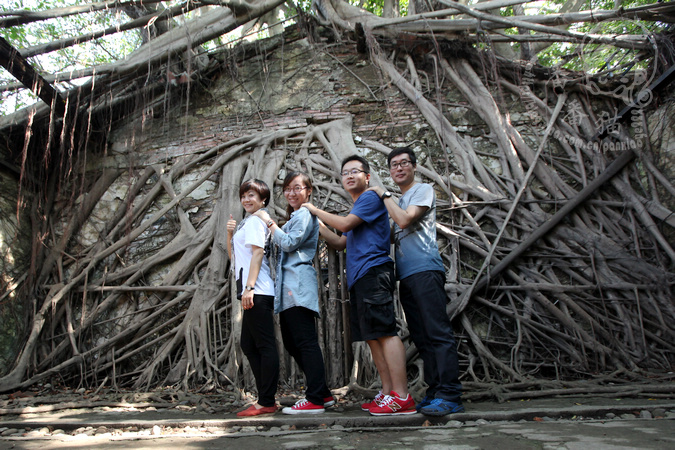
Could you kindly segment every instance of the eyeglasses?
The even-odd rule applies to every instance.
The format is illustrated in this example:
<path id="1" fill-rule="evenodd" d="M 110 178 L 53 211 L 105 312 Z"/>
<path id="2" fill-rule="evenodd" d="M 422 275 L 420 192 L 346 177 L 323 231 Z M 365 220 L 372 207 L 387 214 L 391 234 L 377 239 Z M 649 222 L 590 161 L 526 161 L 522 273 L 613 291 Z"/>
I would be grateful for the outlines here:
<path id="1" fill-rule="evenodd" d="M 391 163 L 390 165 L 390 169 L 396 169 L 399 167 L 404 168 L 408 167 L 411 163 L 411 161 L 409 160 L 402 160 L 400 161 Z"/>
<path id="2" fill-rule="evenodd" d="M 284 194 L 289 194 L 292 192 L 296 193 L 297 194 L 304 190 L 305 189 L 309 189 L 306 187 L 296 186 L 292 188 L 285 188 L 283 191 Z"/>
<path id="3" fill-rule="evenodd" d="M 360 173 L 367 173 L 366 171 L 358 169 L 354 169 L 350 170 L 346 170 L 340 173 L 342 177 L 346 177 L 350 175 L 355 176 Z"/>

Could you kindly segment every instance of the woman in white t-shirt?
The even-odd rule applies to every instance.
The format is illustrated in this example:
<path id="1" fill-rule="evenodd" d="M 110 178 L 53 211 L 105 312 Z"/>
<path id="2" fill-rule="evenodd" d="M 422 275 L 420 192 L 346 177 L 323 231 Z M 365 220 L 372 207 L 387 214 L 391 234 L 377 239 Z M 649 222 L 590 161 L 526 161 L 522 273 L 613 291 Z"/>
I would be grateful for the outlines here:
<path id="1" fill-rule="evenodd" d="M 279 360 L 274 331 L 273 311 L 274 307 L 274 284 L 265 250 L 269 237 L 268 227 L 260 218 L 251 215 L 268 204 L 270 197 L 269 187 L 262 180 L 252 179 L 244 182 L 240 187 L 240 201 L 246 212 L 246 216 L 238 225 L 231 215 L 227 225 L 228 241 L 227 250 L 234 267 L 237 283 L 237 297 L 241 299 L 244 312 L 243 316 L 241 336 L 241 347 L 248 360 L 255 378 L 258 392 L 258 401 L 245 410 L 236 414 L 240 417 L 246 417 L 277 412 L 275 397 L 279 376 Z"/>

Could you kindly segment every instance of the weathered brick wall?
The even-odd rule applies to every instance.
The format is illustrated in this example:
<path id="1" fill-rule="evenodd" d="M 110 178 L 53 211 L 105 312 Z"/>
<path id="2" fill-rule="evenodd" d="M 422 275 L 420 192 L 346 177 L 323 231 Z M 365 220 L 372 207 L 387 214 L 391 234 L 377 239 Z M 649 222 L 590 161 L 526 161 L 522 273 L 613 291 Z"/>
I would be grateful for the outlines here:
<path id="1" fill-rule="evenodd" d="M 355 52 L 329 56 L 327 52 L 312 51 L 304 40 L 285 46 L 266 58 L 258 57 L 249 59 L 237 66 L 235 76 L 228 75 L 226 71 L 206 88 L 201 86 L 190 93 L 189 106 L 185 86 L 173 87 L 167 94 L 167 100 L 138 110 L 111 133 L 111 151 L 104 165 L 119 164 L 141 165 L 165 161 L 169 158 L 201 151 L 230 140 L 263 130 L 300 127 L 315 123 L 321 123 L 353 115 L 353 135 L 392 144 L 430 138 L 434 141 L 435 135 L 426 136 L 428 130 L 417 108 L 394 88 L 379 89 L 383 81 L 366 58 L 359 57 Z M 340 64 L 335 58 L 348 62 Z"/>

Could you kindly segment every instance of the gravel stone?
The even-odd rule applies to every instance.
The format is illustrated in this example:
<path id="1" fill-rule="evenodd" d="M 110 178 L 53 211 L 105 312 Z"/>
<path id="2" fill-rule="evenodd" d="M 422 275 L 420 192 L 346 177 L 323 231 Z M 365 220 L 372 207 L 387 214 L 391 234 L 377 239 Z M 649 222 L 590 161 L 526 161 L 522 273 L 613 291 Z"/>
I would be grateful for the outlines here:
<path id="1" fill-rule="evenodd" d="M 663 408 L 657 408 L 652 411 L 653 417 L 657 418 L 661 418 L 665 416 L 666 412 L 667 411 Z"/>

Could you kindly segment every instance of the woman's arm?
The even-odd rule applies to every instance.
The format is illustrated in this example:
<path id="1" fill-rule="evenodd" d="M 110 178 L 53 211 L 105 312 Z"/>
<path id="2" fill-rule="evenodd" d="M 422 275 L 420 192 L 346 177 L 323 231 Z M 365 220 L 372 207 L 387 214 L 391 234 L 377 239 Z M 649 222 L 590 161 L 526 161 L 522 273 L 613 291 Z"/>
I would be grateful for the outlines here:
<path id="1" fill-rule="evenodd" d="M 254 294 L 254 290 L 250 290 L 246 289 L 246 286 L 254 287 L 261 268 L 264 255 L 264 248 L 253 245 L 251 246 L 252 252 L 252 256 L 248 276 L 242 295 L 242 305 L 244 309 L 251 309 L 254 305 L 253 298 Z"/>
<path id="2" fill-rule="evenodd" d="M 298 249 L 311 235 L 314 231 L 314 221 L 316 220 L 306 208 L 302 208 L 295 212 L 286 227 L 287 233 L 274 223 L 270 228 L 275 243 L 285 252 L 292 252 Z"/>

